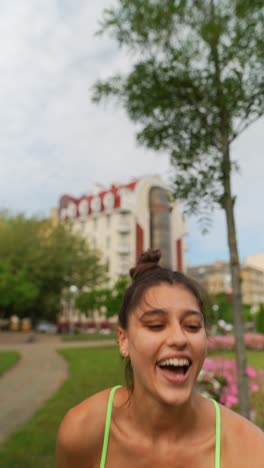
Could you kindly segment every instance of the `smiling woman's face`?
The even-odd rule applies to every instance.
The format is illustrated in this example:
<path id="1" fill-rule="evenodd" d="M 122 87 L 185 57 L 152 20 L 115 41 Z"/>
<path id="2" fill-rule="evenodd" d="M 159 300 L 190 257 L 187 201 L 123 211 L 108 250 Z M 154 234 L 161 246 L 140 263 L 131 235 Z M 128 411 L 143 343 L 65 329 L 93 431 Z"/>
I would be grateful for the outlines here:
<path id="1" fill-rule="evenodd" d="M 166 403 L 180 405 L 185 403 L 191 396 L 195 382 L 204 362 L 207 350 L 207 339 L 203 316 L 200 310 L 197 300 L 193 294 L 183 286 L 163 283 L 149 288 L 137 307 L 131 312 L 127 330 L 119 329 L 120 350 L 127 350 L 133 369 L 135 391 L 146 392 Z"/>

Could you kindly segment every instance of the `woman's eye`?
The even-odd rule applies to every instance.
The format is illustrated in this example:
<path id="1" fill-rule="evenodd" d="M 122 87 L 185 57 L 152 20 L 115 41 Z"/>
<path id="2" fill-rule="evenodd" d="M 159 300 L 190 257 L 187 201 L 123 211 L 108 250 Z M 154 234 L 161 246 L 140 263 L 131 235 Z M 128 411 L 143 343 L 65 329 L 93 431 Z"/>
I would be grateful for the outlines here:
<path id="1" fill-rule="evenodd" d="M 200 324 L 188 324 L 186 325 L 188 329 L 194 332 L 200 330 L 201 326 Z"/>
<path id="2" fill-rule="evenodd" d="M 160 330 L 165 326 L 162 324 L 149 324 L 148 327 L 150 330 L 156 331 Z"/>

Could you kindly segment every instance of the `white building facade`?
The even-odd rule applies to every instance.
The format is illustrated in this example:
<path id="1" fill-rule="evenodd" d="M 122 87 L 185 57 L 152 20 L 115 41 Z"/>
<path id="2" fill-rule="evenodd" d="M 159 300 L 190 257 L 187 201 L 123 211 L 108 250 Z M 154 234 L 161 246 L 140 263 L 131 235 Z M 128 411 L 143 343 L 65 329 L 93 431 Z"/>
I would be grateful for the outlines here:
<path id="1" fill-rule="evenodd" d="M 170 201 L 170 196 L 166 185 L 159 176 L 150 176 L 134 180 L 127 184 L 113 185 L 108 188 L 97 187 L 93 194 L 83 196 L 78 199 L 68 195 L 64 195 L 60 198 L 59 207 L 59 216 L 60 222 L 71 222 L 75 232 L 80 232 L 92 248 L 96 248 L 101 252 L 103 260 L 107 266 L 110 283 L 115 282 L 120 276 L 128 274 L 130 268 L 135 264 L 141 253 L 149 248 L 159 248 L 162 252 L 162 263 L 169 266 L 175 270 L 185 271 L 184 248 L 184 237 L 186 233 L 186 225 L 177 201 Z"/>
<path id="2" fill-rule="evenodd" d="M 261 253 L 257 253 L 249 255 L 245 258 L 244 263 L 244 264 L 257 269 L 264 271 L 264 252 L 259 252 Z"/>

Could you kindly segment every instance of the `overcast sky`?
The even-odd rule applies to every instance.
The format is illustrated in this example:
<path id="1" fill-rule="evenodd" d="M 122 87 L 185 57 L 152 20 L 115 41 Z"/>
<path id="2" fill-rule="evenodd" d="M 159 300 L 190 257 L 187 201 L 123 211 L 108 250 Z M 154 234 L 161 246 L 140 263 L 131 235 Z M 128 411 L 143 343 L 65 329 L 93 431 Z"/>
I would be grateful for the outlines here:
<path id="1" fill-rule="evenodd" d="M 57 206 L 59 197 L 66 192 L 77 197 L 90 191 L 96 182 L 108 185 L 112 182 L 126 182 L 132 177 L 153 174 L 162 174 L 166 180 L 169 174 L 168 158 L 164 155 L 158 155 L 137 146 L 135 142 L 135 129 L 121 109 L 112 104 L 97 107 L 91 103 L 91 86 L 96 79 L 106 77 L 118 71 L 125 71 L 129 64 L 128 59 L 109 38 L 99 38 L 94 36 L 103 8 L 113 4 L 111 0 L 0 0 L 0 165 L 0 207 L 30 215 L 38 213 L 47 215 L 52 207 Z M 264 192 L 263 176 L 264 172 L 263 143 L 264 122 L 263 118 L 241 136 L 232 149 L 232 157 L 240 162 L 240 175 L 234 177 L 234 191 L 238 197 L 236 212 L 239 243 L 241 257 L 264 250 L 264 212 L 263 208 Z M 189 263 L 195 264 L 228 258 L 224 215 L 218 211 L 213 218 L 213 227 L 209 235 L 201 236 L 196 220 L 188 220 L 187 255 Z"/>

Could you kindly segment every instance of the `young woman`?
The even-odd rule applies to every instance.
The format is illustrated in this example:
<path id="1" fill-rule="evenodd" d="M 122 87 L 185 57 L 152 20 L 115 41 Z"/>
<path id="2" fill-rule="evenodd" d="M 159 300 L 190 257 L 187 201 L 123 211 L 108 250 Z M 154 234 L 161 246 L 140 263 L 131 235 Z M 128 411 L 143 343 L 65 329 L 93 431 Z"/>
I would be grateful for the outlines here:
<path id="1" fill-rule="evenodd" d="M 184 275 L 159 266 L 160 251 L 149 251 L 142 255 L 136 267 L 131 270 L 132 283 L 125 293 L 119 316 L 119 349 L 126 362 L 127 386 L 107 389 L 89 398 L 68 412 L 59 429 L 57 441 L 57 468 L 237 468 L 264 468 L 264 435 L 262 431 L 244 418 L 211 400 L 204 398 L 196 392 L 195 383 L 207 353 L 207 339 L 202 295 L 197 284 Z"/>

